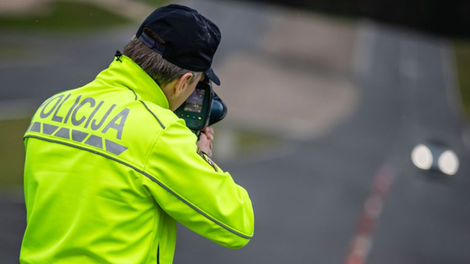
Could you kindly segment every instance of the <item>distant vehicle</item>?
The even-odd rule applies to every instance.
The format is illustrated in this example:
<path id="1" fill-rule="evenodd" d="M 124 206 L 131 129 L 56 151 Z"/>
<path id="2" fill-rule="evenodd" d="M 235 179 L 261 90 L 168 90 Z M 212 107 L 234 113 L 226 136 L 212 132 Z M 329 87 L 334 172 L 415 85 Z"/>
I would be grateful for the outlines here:
<path id="1" fill-rule="evenodd" d="M 444 146 L 430 143 L 426 144 L 420 144 L 414 147 L 411 154 L 411 158 L 414 165 L 418 168 L 422 170 L 426 170 L 437 171 L 449 176 L 452 176 L 456 174 L 459 168 L 459 159 L 455 152 L 449 149 Z"/>

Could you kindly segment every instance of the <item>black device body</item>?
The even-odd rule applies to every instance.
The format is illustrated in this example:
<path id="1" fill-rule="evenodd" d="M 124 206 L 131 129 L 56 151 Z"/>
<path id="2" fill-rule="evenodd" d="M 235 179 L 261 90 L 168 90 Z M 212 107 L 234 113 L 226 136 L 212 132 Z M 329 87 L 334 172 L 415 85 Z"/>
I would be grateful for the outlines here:
<path id="1" fill-rule="evenodd" d="M 198 136 L 203 129 L 222 120 L 227 115 L 227 107 L 220 97 L 213 91 L 210 80 L 206 78 L 206 79 L 198 83 L 194 91 L 184 103 L 179 108 L 174 111 L 177 116 L 185 120 L 186 126 L 194 132 Z"/>

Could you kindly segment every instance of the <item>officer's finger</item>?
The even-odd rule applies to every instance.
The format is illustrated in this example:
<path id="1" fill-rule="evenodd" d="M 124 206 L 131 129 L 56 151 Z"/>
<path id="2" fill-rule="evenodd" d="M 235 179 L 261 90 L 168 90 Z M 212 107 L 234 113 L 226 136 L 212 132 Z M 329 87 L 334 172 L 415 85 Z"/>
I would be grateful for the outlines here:
<path id="1" fill-rule="evenodd" d="M 207 133 L 206 134 L 207 138 L 211 141 L 215 140 L 214 139 L 214 138 L 213 134 Z"/>
<path id="2" fill-rule="evenodd" d="M 209 127 L 205 127 L 207 128 L 204 128 L 203 132 L 207 133 L 205 134 L 209 134 L 213 135 L 214 133 L 214 132 L 213 128 Z"/>
<path id="3" fill-rule="evenodd" d="M 208 129 L 209 128 L 205 128 L 202 132 L 204 134 L 205 134 L 208 139 L 212 141 L 214 138 L 213 134 L 213 130 L 212 128 Z"/>
<path id="4" fill-rule="evenodd" d="M 203 131 L 202 131 L 199 136 L 198 142 L 204 143 L 209 141 L 207 134 Z"/>
<path id="5" fill-rule="evenodd" d="M 202 133 L 201 133 L 198 141 L 197 144 L 199 150 L 202 151 L 207 154 L 211 157 L 212 153 L 211 145 L 211 141 L 207 138 L 206 134 Z"/>

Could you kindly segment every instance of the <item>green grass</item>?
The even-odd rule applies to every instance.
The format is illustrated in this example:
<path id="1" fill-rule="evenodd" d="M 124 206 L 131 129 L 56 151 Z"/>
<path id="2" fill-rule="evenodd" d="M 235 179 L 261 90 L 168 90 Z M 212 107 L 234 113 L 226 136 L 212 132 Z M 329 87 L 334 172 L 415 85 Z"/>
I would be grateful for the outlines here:
<path id="1" fill-rule="evenodd" d="M 242 128 L 241 127 L 225 126 L 219 123 L 213 126 L 215 133 L 215 145 L 217 146 L 223 142 L 219 142 L 220 138 L 226 138 L 219 135 L 227 133 L 229 129 L 233 137 L 232 139 L 234 144 L 233 149 L 230 150 L 235 160 L 241 158 L 243 159 L 249 157 L 255 156 L 269 152 L 274 151 L 282 145 L 282 141 L 279 136 L 272 133 L 268 133 L 250 129 L 246 127 Z M 215 147 L 215 157 L 217 160 L 217 147 Z"/>
<path id="2" fill-rule="evenodd" d="M 31 15 L 27 17 L 22 16 L 12 17 L 0 17 L 0 32 L 3 30 L 30 31 L 48 31 L 64 33 L 68 33 L 88 31 L 96 29 L 125 24 L 129 22 L 129 20 L 90 4 L 85 3 L 57 1 L 52 3 L 50 12 L 40 15 Z"/>
<path id="3" fill-rule="evenodd" d="M 24 155 L 25 155 L 23 141 L 22 139 L 25 132 L 30 123 L 30 119 L 23 119 L 19 120 L 14 120 L 0 121 L 0 187 L 17 186 L 23 184 L 23 177 Z"/>
<path id="4" fill-rule="evenodd" d="M 253 152 L 258 152 L 262 150 L 267 150 L 265 149 L 271 150 L 272 147 L 278 146 L 279 139 L 273 135 L 269 135 L 267 134 L 249 130 L 238 130 L 237 133 L 237 142 L 239 147 L 237 155 L 239 156 L 243 156 L 243 154 Z"/>
<path id="5" fill-rule="evenodd" d="M 470 118 L 470 40 L 458 40 L 454 42 L 455 51 L 456 55 L 457 65 L 461 94 L 467 118 Z"/>

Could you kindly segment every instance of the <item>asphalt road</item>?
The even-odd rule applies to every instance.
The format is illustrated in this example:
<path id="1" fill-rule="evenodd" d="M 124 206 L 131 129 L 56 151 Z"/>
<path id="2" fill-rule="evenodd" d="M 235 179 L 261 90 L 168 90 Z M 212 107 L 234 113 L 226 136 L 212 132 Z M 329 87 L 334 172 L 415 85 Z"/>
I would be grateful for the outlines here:
<path id="1" fill-rule="evenodd" d="M 452 53 L 447 42 L 439 38 L 387 27 L 366 24 L 368 54 L 361 59 L 356 78 L 361 97 L 359 109 L 347 120 L 324 137 L 309 141 L 290 142 L 296 150 L 287 155 L 246 166 L 234 166 L 229 168 L 237 181 L 247 188 L 252 196 L 256 213 L 256 235 L 246 248 L 237 251 L 222 248 L 184 229 L 180 234 L 176 263 L 399 263 L 404 264 L 427 263 L 469 263 L 468 243 L 470 236 L 468 219 L 470 215 L 468 165 L 469 152 L 463 141 L 465 125 L 460 114 Z M 411 162 L 411 151 L 418 143 L 438 142 L 455 151 L 460 158 L 461 166 L 457 175 L 450 177 L 418 170 Z M 390 180 L 373 221 L 364 220 L 365 205 L 377 194 L 373 184 L 380 179 Z M 367 243 L 353 248 L 353 243 L 367 236 Z"/>
<path id="2" fill-rule="evenodd" d="M 235 180 L 249 191 L 254 205 L 256 221 L 255 236 L 248 246 L 239 250 L 225 249 L 181 227 L 179 229 L 175 263 L 339 263 L 345 263 L 349 256 L 356 254 L 352 247 L 363 227 L 364 205 L 374 193 L 373 182 L 382 176 L 384 167 L 391 183 L 381 201 L 382 208 L 375 216 L 372 228 L 366 228 L 369 240 L 361 255 L 361 263 L 396 263 L 405 264 L 428 263 L 468 263 L 470 259 L 469 243 L 470 239 L 470 218 L 468 165 L 464 162 L 470 156 L 462 141 L 464 125 L 458 111 L 452 55 L 445 41 L 438 38 L 386 27 L 365 25 L 363 30 L 367 31 L 367 53 L 363 55 L 355 78 L 360 96 L 359 108 L 346 120 L 325 136 L 316 139 L 299 141 L 283 139 L 290 152 L 282 148 L 272 158 L 249 163 L 250 157 L 223 166 L 234 175 Z M 112 33 L 96 37 L 103 42 L 69 40 L 63 43 L 47 67 L 39 63 L 48 57 L 34 57 L 30 66 L 19 68 L 4 65 L 0 72 L 3 87 L 20 87 L 17 89 L 0 89 L 2 99 L 43 98 L 68 86 L 73 87 L 80 81 L 86 82 L 108 63 L 106 58 L 112 57 L 114 49 L 121 48 L 127 39 Z M 0 202 L 0 263 L 16 263 L 25 223 L 25 210 L 20 198 L 3 198 Z M 442 142 L 457 153 L 462 160 L 459 173 L 451 178 L 421 171 L 411 164 L 410 154 L 414 145 L 432 140 Z M 262 8 L 246 9 L 253 21 L 247 20 L 247 26 L 254 21 L 258 27 L 249 30 L 254 36 L 267 24 Z M 54 49 L 48 47 L 49 39 L 31 38 L 47 53 Z M 248 41 L 239 47 L 251 49 Z M 237 16 L 243 15 L 244 9 L 239 9 Z M 230 50 L 221 50 L 222 57 Z M 50 80 L 44 76 L 58 76 Z M 18 78 L 20 73 L 29 78 Z M 68 45 L 75 45 L 72 52 Z"/>

